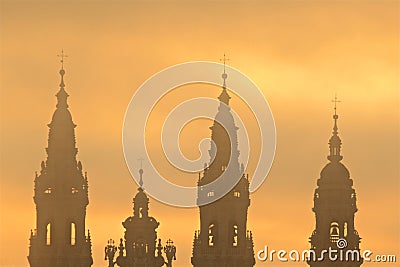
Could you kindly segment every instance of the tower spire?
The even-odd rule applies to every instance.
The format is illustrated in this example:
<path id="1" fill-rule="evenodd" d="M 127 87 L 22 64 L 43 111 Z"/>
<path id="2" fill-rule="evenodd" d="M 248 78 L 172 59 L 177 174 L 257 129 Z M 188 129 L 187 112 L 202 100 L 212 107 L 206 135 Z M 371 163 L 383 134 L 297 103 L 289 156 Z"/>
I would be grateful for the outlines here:
<path id="1" fill-rule="evenodd" d="M 315 215 L 315 230 L 313 231 L 309 240 L 311 247 L 309 251 L 313 251 L 314 257 L 308 257 L 307 263 L 312 267 L 331 267 L 338 266 L 359 267 L 363 262 L 363 257 L 354 257 L 351 259 L 340 259 L 340 264 L 331 260 L 323 256 L 324 252 L 331 248 L 340 249 L 341 253 L 348 255 L 350 249 L 354 254 L 360 253 L 360 237 L 355 227 L 355 214 L 357 210 L 356 200 L 357 198 L 352 179 L 349 171 L 344 164 L 340 162 L 342 156 L 340 155 L 341 141 L 338 135 L 337 123 L 338 117 L 336 104 L 340 102 L 335 95 L 334 101 L 334 116 L 333 114 L 334 123 L 333 134 L 329 141 L 330 153 L 328 157 L 329 161 L 323 168 L 317 181 L 317 187 L 314 192 L 314 205 L 312 209 Z M 322 255 L 318 259 L 314 255 Z"/>
<path id="2" fill-rule="evenodd" d="M 64 53 L 63 49 L 61 53 L 62 54 L 56 55 L 61 58 L 60 63 L 61 61 L 61 68 L 60 73 L 61 77 L 60 88 L 64 88 L 65 86 L 63 79 L 63 77 L 65 73 L 65 71 L 63 67 L 64 59 L 66 57 L 68 57 L 68 55 L 64 54 Z"/>
<path id="3" fill-rule="evenodd" d="M 332 101 L 334 104 L 334 113 L 333 117 L 334 121 L 333 131 L 332 134 L 333 134 L 329 141 L 330 153 L 328 157 L 328 159 L 332 162 L 338 162 L 343 158 L 340 153 L 341 147 L 341 140 L 338 135 L 338 130 L 337 121 L 339 117 L 337 114 L 337 103 L 340 103 L 341 101 L 337 99 L 337 95 L 335 93 L 335 97 Z"/>
<path id="4" fill-rule="evenodd" d="M 200 231 L 195 233 L 193 245 L 193 255 L 190 261 L 194 267 L 227 266 L 253 267 L 255 263 L 253 244 L 251 235 L 246 237 L 248 208 L 250 204 L 249 191 L 249 180 L 241 171 L 239 160 L 238 138 L 237 134 L 238 128 L 235 123 L 229 104 L 230 97 L 227 92 L 226 85 L 227 76 L 226 71 L 226 54 L 222 60 L 224 65 L 222 93 L 218 97 L 220 101 L 217 114 L 211 127 L 210 164 L 205 164 L 203 176 L 199 176 L 197 202 L 200 212 Z M 223 194 L 219 178 L 236 180 L 237 182 L 229 193 Z M 230 255 L 218 257 L 218 255 Z"/>
<path id="5" fill-rule="evenodd" d="M 224 54 L 223 58 L 219 60 L 224 63 L 224 71 L 222 75 L 223 83 L 222 89 L 223 87 L 223 89 L 219 97 L 218 98 L 219 100 L 227 105 L 229 105 L 229 99 L 231 98 L 228 94 L 226 88 L 226 80 L 228 76 L 226 72 L 226 62 L 229 61 L 229 57 L 228 59 L 225 54 Z"/>
<path id="6" fill-rule="evenodd" d="M 226 62 L 229 61 L 229 58 L 226 58 L 225 52 L 222 59 L 220 59 L 221 63 L 222 61 L 224 65 L 224 71 L 222 75 L 223 81 L 223 88 L 226 88 L 226 81 L 227 77 L 226 70 Z"/>
<path id="7" fill-rule="evenodd" d="M 59 73 L 61 77 L 60 85 L 60 89 L 56 96 L 58 101 L 56 108 L 68 108 L 67 99 L 69 95 L 66 93 L 65 88 L 64 78 L 65 72 L 63 65 L 64 63 L 64 58 L 69 56 L 65 54 L 63 50 L 62 50 L 61 54 L 56 56 L 61 57 L 60 63 L 61 61 L 61 68 L 59 72 Z"/>
<path id="8" fill-rule="evenodd" d="M 57 99 L 57 107 L 49 124 L 48 145 L 46 149 L 47 159 L 42 161 L 40 174 L 35 176 L 34 199 L 36 207 L 36 220 L 37 230 L 32 233 L 28 259 L 31 267 L 58 267 L 73 266 L 90 267 L 93 263 L 91 251 L 91 240 L 89 232 L 85 237 L 86 227 L 86 208 L 89 203 L 88 192 L 88 183 L 87 174 L 83 174 L 81 162 L 77 160 L 78 150 L 76 146 L 75 127 L 67 102 L 68 95 L 65 91 L 63 61 L 66 56 L 62 50 L 61 56 L 61 68 L 59 72 L 61 76 L 60 88 L 56 95 Z"/>
<path id="9" fill-rule="evenodd" d="M 332 101 L 334 104 L 334 116 L 333 114 L 334 123 L 333 134 L 336 135 L 338 134 L 337 129 L 338 131 L 337 124 L 338 117 L 337 112 L 337 103 L 340 103 L 341 101 L 337 99 L 337 95 L 335 93 L 335 97 Z"/>
<path id="10" fill-rule="evenodd" d="M 142 165 L 144 159 L 143 158 L 139 158 L 138 161 L 140 161 L 140 166 L 139 173 L 140 177 L 139 184 L 140 188 L 143 189 L 143 165 L 142 167 L 143 163 Z"/>

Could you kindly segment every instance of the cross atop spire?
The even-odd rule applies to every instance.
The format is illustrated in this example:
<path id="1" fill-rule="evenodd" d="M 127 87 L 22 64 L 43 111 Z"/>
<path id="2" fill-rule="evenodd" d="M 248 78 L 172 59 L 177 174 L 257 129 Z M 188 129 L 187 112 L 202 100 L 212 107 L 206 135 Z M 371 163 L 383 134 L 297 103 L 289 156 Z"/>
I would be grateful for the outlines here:
<path id="1" fill-rule="evenodd" d="M 68 95 L 65 90 L 65 86 L 64 79 L 65 71 L 63 65 L 65 56 L 66 57 L 68 57 L 64 52 L 62 49 L 61 54 L 57 55 L 57 56 L 61 58 L 60 63 L 61 61 L 61 68 L 59 72 L 61 79 L 59 86 L 60 86 L 60 89 L 56 96 L 57 96 L 58 101 L 57 106 L 57 108 L 62 108 L 60 107 L 67 108 L 68 108 L 67 99 Z"/>
<path id="2" fill-rule="evenodd" d="M 224 65 L 224 72 L 225 74 L 225 70 L 226 62 L 230 60 L 229 58 L 226 58 L 225 52 L 222 59 L 220 59 L 221 63 L 222 61 Z"/>
<path id="3" fill-rule="evenodd" d="M 337 103 L 340 103 L 341 101 L 337 99 L 337 95 L 335 93 L 335 97 L 332 101 L 334 104 L 334 113 L 333 117 L 334 121 L 334 125 L 332 134 L 333 134 L 329 141 L 330 153 L 328 157 L 329 160 L 339 162 L 342 158 L 342 157 L 340 153 L 341 147 L 341 141 L 338 135 L 338 130 L 337 121 L 339 116 L 337 114 Z"/>
<path id="4" fill-rule="evenodd" d="M 229 101 L 230 97 L 227 92 L 226 87 L 226 80 L 228 76 L 227 77 L 226 70 L 226 62 L 229 61 L 229 60 L 224 53 L 224 57 L 219 61 L 223 62 L 224 66 L 224 71 L 222 75 L 223 80 L 223 84 L 222 88 L 223 88 L 222 92 L 218 98 L 219 98 L 219 100 L 227 105 L 229 105 Z"/>
<path id="5" fill-rule="evenodd" d="M 336 110 L 337 112 L 337 103 L 340 103 L 341 101 L 337 99 L 337 94 L 335 94 L 335 98 L 331 101 L 334 103 L 334 116 L 337 116 Z"/>
<path id="6" fill-rule="evenodd" d="M 65 76 L 65 71 L 63 67 L 64 59 L 66 57 L 68 57 L 68 55 L 64 54 L 64 53 L 63 49 L 61 53 L 62 54 L 56 55 L 61 58 L 60 63 L 61 61 L 61 70 L 59 72 L 61 76 L 60 88 L 63 89 L 64 89 L 65 86 L 63 78 L 64 74 Z"/>
<path id="7" fill-rule="evenodd" d="M 222 61 L 224 65 L 224 71 L 222 75 L 223 81 L 223 87 L 225 90 L 226 86 L 226 81 L 227 77 L 226 70 L 226 62 L 229 61 L 229 58 L 226 58 L 225 52 L 224 55 L 222 59 L 220 59 L 221 63 Z"/>
<path id="8" fill-rule="evenodd" d="M 338 118 L 337 111 L 337 103 L 340 103 L 341 101 L 337 99 L 337 94 L 335 94 L 335 98 L 332 100 L 331 100 L 334 104 L 334 113 L 333 117 L 334 121 L 334 129 L 333 134 L 337 135 L 338 132 L 337 131 L 338 127 L 337 129 L 337 122 Z"/>
<path id="9" fill-rule="evenodd" d="M 61 58 L 60 63 L 61 61 L 61 68 L 63 71 L 63 65 L 65 56 L 66 57 L 68 57 L 68 55 L 64 54 L 64 53 L 63 49 L 61 53 L 62 54 L 56 55 Z"/>

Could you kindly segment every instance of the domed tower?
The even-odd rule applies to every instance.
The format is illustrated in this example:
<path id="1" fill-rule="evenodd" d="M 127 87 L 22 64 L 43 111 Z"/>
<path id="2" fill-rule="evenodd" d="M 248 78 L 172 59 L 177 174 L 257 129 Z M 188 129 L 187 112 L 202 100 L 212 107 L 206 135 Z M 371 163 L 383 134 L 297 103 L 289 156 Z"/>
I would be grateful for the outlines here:
<path id="1" fill-rule="evenodd" d="M 227 75 L 224 68 L 222 92 L 219 97 L 220 103 L 211 131 L 211 148 L 209 152 L 211 160 L 210 166 L 205 165 L 203 175 L 199 174 L 198 189 L 198 201 L 200 212 L 200 231 L 195 231 L 193 247 L 192 265 L 196 267 L 218 267 L 222 266 L 237 267 L 249 267 L 255 264 L 252 235 L 250 231 L 247 231 L 247 214 L 250 203 L 249 194 L 249 185 L 248 176 L 243 175 L 244 167 L 239 167 L 239 154 L 237 136 L 237 128 L 230 110 L 229 103 L 230 97 L 226 88 L 226 83 Z M 226 176 L 226 178 L 233 179 L 239 178 L 238 182 L 230 192 L 223 196 L 218 185 L 214 186 L 209 190 L 204 190 L 205 186 L 219 179 L 220 176 Z"/>
<path id="2" fill-rule="evenodd" d="M 36 207 L 37 219 L 36 224 L 38 228 L 31 232 L 28 261 L 31 267 L 88 267 L 92 266 L 91 243 L 89 231 L 85 237 L 85 226 L 86 208 L 89 202 L 88 197 L 88 185 L 87 174 L 83 174 L 81 162 L 76 160 L 77 151 L 74 130 L 76 126 L 72 120 L 67 101 L 68 94 L 65 90 L 64 78 L 65 72 L 62 65 L 60 72 L 61 78 L 60 89 L 56 95 L 57 99 L 57 105 L 50 124 L 48 124 L 49 130 L 48 146 L 46 149 L 48 160 L 42 161 L 40 174 L 35 176 L 34 200 Z"/>
<path id="3" fill-rule="evenodd" d="M 315 252 L 315 256 L 311 255 L 308 264 L 313 267 L 326 266 L 336 266 L 357 267 L 361 265 L 363 261 L 361 257 L 359 248 L 360 238 L 354 224 L 354 218 L 357 211 L 355 190 L 352 188 L 353 183 L 348 170 L 341 162 L 342 158 L 341 151 L 341 140 L 338 135 L 338 129 L 337 124 L 338 116 L 336 113 L 336 97 L 335 100 L 335 112 L 333 116 L 334 121 L 333 134 L 329 141 L 329 148 L 330 152 L 328 158 L 329 162 L 322 170 L 319 178 L 317 182 L 318 186 L 314 194 L 314 205 L 313 209 L 316 219 L 316 228 L 310 237 L 311 251 Z M 332 252 L 332 258 L 329 257 L 329 250 L 337 250 Z M 323 250 L 328 251 L 323 254 Z"/>
<path id="4" fill-rule="evenodd" d="M 119 248 L 119 254 L 116 259 L 116 263 L 121 267 L 159 267 L 163 266 L 165 262 L 162 253 L 163 247 L 160 238 L 157 245 L 157 229 L 160 223 L 153 217 L 149 216 L 149 199 L 143 188 L 143 169 L 139 169 L 140 179 L 138 191 L 133 200 L 134 205 L 133 210 L 133 216 L 128 217 L 122 224 L 126 230 L 124 235 L 125 241 L 121 238 Z M 112 260 L 114 256 L 106 256 Z"/>

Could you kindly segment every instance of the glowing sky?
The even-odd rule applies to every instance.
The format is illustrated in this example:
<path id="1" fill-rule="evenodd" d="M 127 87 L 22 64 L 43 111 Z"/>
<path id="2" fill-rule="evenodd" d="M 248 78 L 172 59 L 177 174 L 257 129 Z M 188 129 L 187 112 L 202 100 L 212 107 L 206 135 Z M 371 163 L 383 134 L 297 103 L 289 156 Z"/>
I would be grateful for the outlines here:
<path id="1" fill-rule="evenodd" d="M 132 213 L 132 200 L 137 186 L 130 177 L 123 158 L 121 139 L 124 112 L 134 91 L 150 76 L 168 66 L 194 60 L 218 61 L 225 52 L 230 57 L 229 64 L 249 76 L 262 90 L 272 109 L 277 129 L 277 148 L 275 161 L 267 180 L 257 192 L 251 195 L 248 226 L 254 233 L 256 251 L 267 245 L 275 249 L 306 249 L 309 245 L 307 241 L 315 225 L 312 207 L 313 194 L 320 171 L 327 161 L 328 142 L 332 129 L 332 99 L 336 92 L 342 101 L 339 107 L 339 133 L 343 142 L 344 164 L 349 168 L 358 195 L 356 227 L 362 238 L 361 248 L 387 254 L 400 252 L 400 230 L 399 165 L 400 159 L 399 102 L 399 1 L 266 1 L 182 2 L 94 1 L 0 1 L 0 75 L 1 103 L 0 266 L 27 266 L 29 230 L 35 227 L 35 207 L 32 199 L 34 173 L 44 158 L 50 119 L 54 110 L 59 81 L 59 62 L 56 56 L 63 47 L 69 56 L 66 60 L 66 90 L 70 95 L 69 102 L 76 128 L 78 156 L 88 174 L 90 202 L 87 215 L 87 226 L 92 231 L 94 266 L 106 266 L 103 256 L 104 245 L 109 238 L 119 239 L 123 234 L 122 221 Z M 176 266 L 189 266 L 193 234 L 199 225 L 198 210 L 175 208 L 152 200 L 149 212 L 161 222 L 158 232 L 162 239 L 173 238 L 178 248 Z M 210 121 L 202 121 L 188 127 L 181 135 L 183 150 L 190 158 L 198 155 L 196 142 L 209 135 Z M 173 91 L 183 99 L 199 96 L 218 97 L 220 88 L 195 86 Z M 174 98 L 168 95 L 159 110 L 168 109 Z M 231 105 L 246 113 L 237 99 L 233 98 Z M 161 121 L 163 115 L 160 110 L 153 121 Z M 153 150 L 158 153 L 155 130 Z M 257 267 L 270 264 L 257 262 Z M 190 175 L 181 179 L 193 179 Z"/>

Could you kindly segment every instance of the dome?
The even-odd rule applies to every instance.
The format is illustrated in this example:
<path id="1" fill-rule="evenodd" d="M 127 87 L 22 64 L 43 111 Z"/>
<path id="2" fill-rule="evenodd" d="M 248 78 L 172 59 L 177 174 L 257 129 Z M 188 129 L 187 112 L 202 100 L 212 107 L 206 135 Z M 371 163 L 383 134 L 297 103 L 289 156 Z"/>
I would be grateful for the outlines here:
<path id="1" fill-rule="evenodd" d="M 144 192 L 142 188 L 139 188 L 138 191 L 139 191 L 134 198 L 134 202 L 137 203 L 147 203 L 149 202 L 149 198 L 147 196 Z"/>
<path id="2" fill-rule="evenodd" d="M 354 184 L 353 183 L 352 179 L 350 179 L 350 174 L 348 170 L 342 163 L 338 162 L 330 162 L 323 168 L 320 174 L 320 178 L 317 182 L 318 186 L 334 188 L 341 188 L 345 187 L 346 188 L 350 187 Z"/>
<path id="3" fill-rule="evenodd" d="M 56 109 L 52 117 L 51 125 L 58 124 L 65 125 L 70 124 L 74 126 L 75 126 L 72 120 L 72 117 L 70 111 L 67 109 Z"/>
<path id="4" fill-rule="evenodd" d="M 346 179 L 350 178 L 350 174 L 347 168 L 340 162 L 330 162 L 323 168 L 320 174 L 321 179 L 336 179 L 334 180 L 341 179 Z"/>

